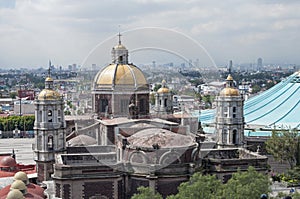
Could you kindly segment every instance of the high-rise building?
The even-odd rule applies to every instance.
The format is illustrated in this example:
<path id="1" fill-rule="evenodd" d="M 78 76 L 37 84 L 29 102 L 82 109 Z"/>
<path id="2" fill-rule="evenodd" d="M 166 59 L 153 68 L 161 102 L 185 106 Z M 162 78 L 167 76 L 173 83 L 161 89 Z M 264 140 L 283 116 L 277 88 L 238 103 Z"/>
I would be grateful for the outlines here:
<path id="1" fill-rule="evenodd" d="M 262 70 L 263 63 L 261 62 L 263 62 L 262 58 L 258 58 L 257 61 L 257 70 L 260 71 Z"/>

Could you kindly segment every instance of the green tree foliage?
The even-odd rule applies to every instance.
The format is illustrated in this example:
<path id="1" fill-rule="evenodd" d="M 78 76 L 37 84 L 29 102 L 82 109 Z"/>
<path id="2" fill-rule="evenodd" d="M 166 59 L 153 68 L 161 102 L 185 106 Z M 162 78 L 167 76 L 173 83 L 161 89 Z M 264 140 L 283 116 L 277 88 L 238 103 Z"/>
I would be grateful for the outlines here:
<path id="1" fill-rule="evenodd" d="M 155 94 L 154 93 L 150 93 L 150 103 L 151 105 L 155 105 Z"/>
<path id="2" fill-rule="evenodd" d="M 252 88 L 252 94 L 259 92 L 261 89 L 262 88 L 258 85 L 253 85 Z"/>
<path id="3" fill-rule="evenodd" d="M 268 179 L 268 176 L 257 172 L 253 167 L 249 167 L 247 171 L 248 172 L 242 172 L 238 171 L 237 173 L 233 174 L 232 178 L 227 182 L 223 191 L 223 198 L 227 198 L 232 199 L 230 198 L 241 199 L 249 199 L 260 198 L 261 194 L 265 193 L 266 194 L 270 192 L 269 187 L 270 183 Z"/>
<path id="4" fill-rule="evenodd" d="M 34 116 L 10 116 L 6 117 L 0 118 L 0 130 L 5 131 L 11 131 L 15 129 L 16 127 L 20 130 L 22 131 L 33 130 L 35 118 Z"/>
<path id="5" fill-rule="evenodd" d="M 157 192 L 156 194 L 154 190 L 148 187 L 143 187 L 143 186 L 138 188 L 138 193 L 133 195 L 131 198 L 132 199 L 162 199 L 162 196 L 159 194 Z"/>
<path id="6" fill-rule="evenodd" d="M 10 98 L 15 99 L 16 99 L 17 93 L 18 92 L 10 92 Z"/>
<path id="7" fill-rule="evenodd" d="M 251 199 L 260 198 L 261 194 L 268 194 L 270 191 L 269 187 L 270 183 L 268 176 L 258 172 L 252 167 L 249 167 L 247 171 L 243 172 L 239 171 L 233 175 L 233 177 L 225 185 L 213 175 L 203 175 L 200 173 L 196 173 L 192 176 L 188 182 L 181 183 L 178 189 L 178 193 L 175 195 L 168 196 L 167 199 L 234 199 Z M 161 195 L 155 193 L 152 189 L 143 187 L 139 187 L 138 190 L 139 193 L 134 195 L 131 199 L 158 199 L 162 198 Z"/>
<path id="8" fill-rule="evenodd" d="M 168 199 L 211 199 L 220 198 L 221 190 L 222 190 L 224 185 L 221 183 L 222 182 L 215 177 L 217 176 L 209 175 L 203 175 L 200 173 L 195 173 L 190 179 L 189 181 L 181 184 L 178 188 L 179 192 L 174 196 L 169 196 Z"/>
<path id="9" fill-rule="evenodd" d="M 155 84 L 154 88 L 153 89 L 154 92 L 156 92 L 163 86 L 160 84 Z"/>
<path id="10" fill-rule="evenodd" d="M 286 161 L 290 164 L 290 168 L 293 168 L 296 162 L 298 154 L 299 143 L 298 138 L 299 138 L 298 133 L 299 132 L 292 130 L 288 130 L 290 131 L 283 131 L 279 132 L 277 131 L 273 131 L 272 134 L 271 138 L 266 142 L 266 149 L 268 153 L 272 154 L 275 160 L 280 161 Z"/>

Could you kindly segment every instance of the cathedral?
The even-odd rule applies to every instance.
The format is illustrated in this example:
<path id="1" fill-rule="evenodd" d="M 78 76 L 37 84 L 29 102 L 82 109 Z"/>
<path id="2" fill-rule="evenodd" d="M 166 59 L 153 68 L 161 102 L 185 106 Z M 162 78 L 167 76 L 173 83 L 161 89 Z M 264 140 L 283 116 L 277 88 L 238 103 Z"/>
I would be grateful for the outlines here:
<path id="1" fill-rule="evenodd" d="M 245 170 L 252 165 L 260 171 L 267 171 L 267 157 L 251 152 L 243 148 L 243 98 L 234 86 L 232 77 L 228 76 L 226 86 L 217 98 L 216 134 L 217 140 L 212 137 L 190 129 L 195 120 L 189 120 L 185 122 L 163 119 L 163 115 L 173 114 L 172 95 L 168 88 L 165 80 L 155 95 L 154 115 L 150 115 L 149 104 L 149 85 L 141 69 L 128 61 L 128 49 L 121 43 L 120 34 L 118 45 L 112 48 L 112 63 L 100 70 L 95 76 L 92 90 L 93 110 L 96 117 L 85 121 L 75 121 L 78 128 L 67 134 L 67 128 L 63 110 L 64 104 L 62 96 L 53 89 L 53 80 L 49 74 L 45 81 L 45 89 L 40 93 L 35 101 L 35 139 L 34 150 L 39 182 L 52 180 L 56 198 L 117 199 L 124 199 L 129 198 L 137 192 L 137 188 L 141 186 L 147 186 L 152 188 L 164 197 L 178 192 L 177 187 L 183 182 L 187 182 L 192 174 L 201 169 L 204 173 L 215 174 L 225 181 L 239 168 Z"/>

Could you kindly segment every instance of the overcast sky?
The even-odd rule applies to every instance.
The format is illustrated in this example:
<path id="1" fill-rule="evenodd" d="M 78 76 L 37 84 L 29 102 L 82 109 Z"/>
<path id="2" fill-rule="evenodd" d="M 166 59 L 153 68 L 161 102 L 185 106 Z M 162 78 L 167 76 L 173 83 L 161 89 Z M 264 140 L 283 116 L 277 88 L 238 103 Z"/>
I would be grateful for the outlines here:
<path id="1" fill-rule="evenodd" d="M 126 0 L 120 1 L 108 0 L 5 0 L 0 0 L 0 68 L 36 67 L 46 67 L 49 59 L 56 65 L 66 66 L 73 63 L 89 65 L 93 62 L 100 65 L 110 62 L 110 48 L 117 43 L 117 35 L 119 28 L 122 33 L 122 41 L 130 50 L 135 49 L 153 47 L 165 50 L 153 53 L 150 49 L 132 53 L 130 61 L 135 62 L 134 58 L 140 63 L 146 63 L 156 59 L 162 62 L 170 62 L 177 57 L 196 60 L 197 45 L 201 44 L 217 65 L 226 65 L 231 58 L 236 64 L 254 62 L 261 56 L 266 63 L 283 63 L 300 64 L 300 0 L 228 0 L 224 1 L 218 0 L 156 0 L 152 1 L 144 0 Z M 88 56 L 97 52 L 98 59 L 87 62 Z M 92 51 L 97 46 L 105 50 Z M 159 58 L 159 54 L 166 54 L 163 58 Z M 204 59 L 199 55 L 200 63 Z M 152 40 L 146 44 L 145 40 Z M 147 59 L 147 52 L 151 55 Z"/>

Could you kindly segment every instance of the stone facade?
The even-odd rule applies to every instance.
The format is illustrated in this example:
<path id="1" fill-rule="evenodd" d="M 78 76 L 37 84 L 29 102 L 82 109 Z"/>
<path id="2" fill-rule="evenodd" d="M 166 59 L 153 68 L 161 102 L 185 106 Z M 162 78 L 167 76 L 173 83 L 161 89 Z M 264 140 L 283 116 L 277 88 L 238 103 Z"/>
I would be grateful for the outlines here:
<path id="1" fill-rule="evenodd" d="M 39 182 L 50 180 L 53 173 L 53 165 L 55 162 L 55 156 L 61 153 L 64 153 L 66 147 L 65 132 L 66 125 L 64 117 L 64 100 L 60 94 L 53 90 L 53 80 L 50 76 L 46 78 L 45 84 L 45 88 L 39 95 L 35 101 L 35 121 L 34 126 L 35 142 L 33 147 L 34 153 L 34 160 L 36 161 L 38 177 Z"/>
<path id="2" fill-rule="evenodd" d="M 215 103 L 216 101 L 216 115 L 215 119 L 216 131 L 218 138 L 218 145 L 220 148 L 225 147 L 229 147 L 240 146 L 244 145 L 244 120 L 243 107 L 244 101 L 243 96 L 239 93 L 238 89 L 234 88 L 233 78 L 229 75 L 226 81 L 226 88 L 224 88 L 216 98 Z"/>

